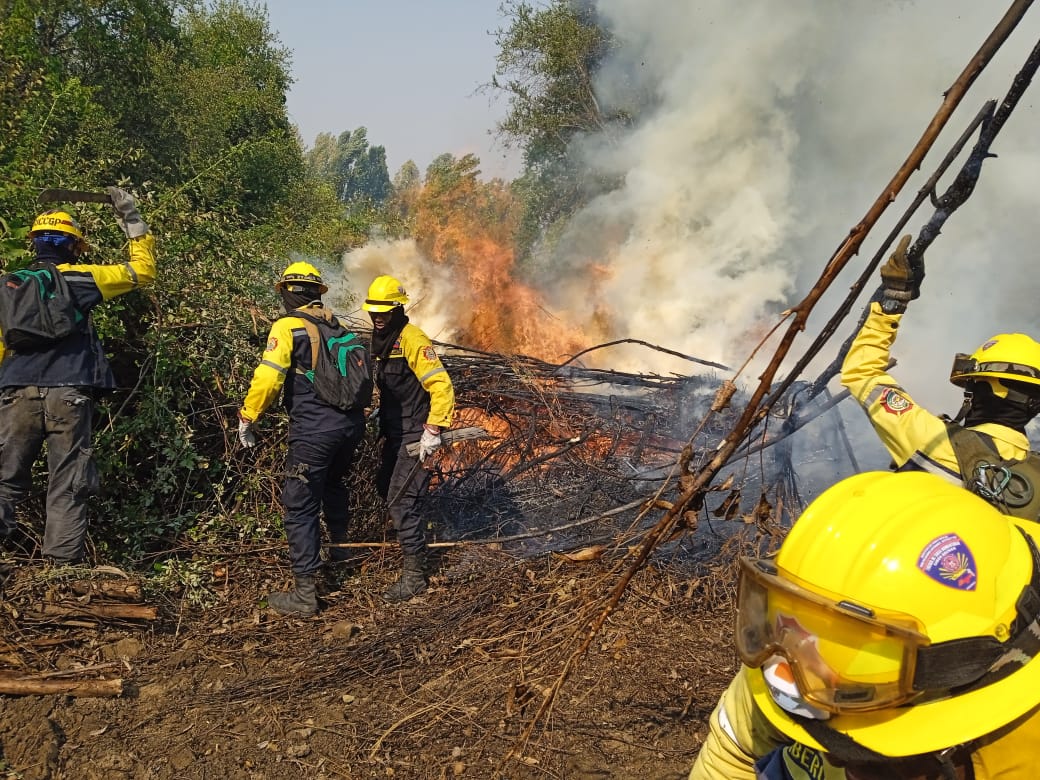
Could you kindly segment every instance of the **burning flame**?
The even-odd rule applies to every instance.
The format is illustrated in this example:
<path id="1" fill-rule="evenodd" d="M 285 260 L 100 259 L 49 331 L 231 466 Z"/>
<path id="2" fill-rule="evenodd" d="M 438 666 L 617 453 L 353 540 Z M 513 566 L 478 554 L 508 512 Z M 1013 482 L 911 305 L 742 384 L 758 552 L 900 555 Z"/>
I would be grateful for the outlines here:
<path id="1" fill-rule="evenodd" d="M 477 178 L 477 159 L 467 154 L 446 171 L 430 173 L 414 204 L 414 241 L 375 242 L 345 255 L 344 263 L 349 274 L 358 281 L 355 287 L 363 289 L 378 274 L 389 274 L 401 280 L 411 298 L 415 321 L 434 338 L 489 352 L 526 355 L 556 363 L 589 346 L 588 329 L 549 311 L 540 292 L 520 279 L 515 246 L 521 208 L 508 186 L 499 180 L 484 182 Z"/>

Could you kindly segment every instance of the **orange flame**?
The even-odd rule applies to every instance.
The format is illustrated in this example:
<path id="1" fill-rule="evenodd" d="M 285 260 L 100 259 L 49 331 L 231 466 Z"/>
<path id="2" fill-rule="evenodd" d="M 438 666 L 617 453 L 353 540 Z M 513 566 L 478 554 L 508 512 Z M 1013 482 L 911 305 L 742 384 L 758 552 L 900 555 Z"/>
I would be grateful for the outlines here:
<path id="1" fill-rule="evenodd" d="M 435 262 L 452 268 L 456 282 L 462 288 L 458 297 L 468 308 L 459 312 L 458 330 L 467 345 L 487 351 L 525 354 L 555 363 L 587 347 L 580 328 L 547 311 L 539 293 L 517 278 L 515 244 L 520 222 L 521 207 L 509 187 L 501 181 L 483 182 L 477 178 L 476 159 L 468 154 L 449 168 L 431 172 L 416 205 L 415 239 L 425 254 Z"/>

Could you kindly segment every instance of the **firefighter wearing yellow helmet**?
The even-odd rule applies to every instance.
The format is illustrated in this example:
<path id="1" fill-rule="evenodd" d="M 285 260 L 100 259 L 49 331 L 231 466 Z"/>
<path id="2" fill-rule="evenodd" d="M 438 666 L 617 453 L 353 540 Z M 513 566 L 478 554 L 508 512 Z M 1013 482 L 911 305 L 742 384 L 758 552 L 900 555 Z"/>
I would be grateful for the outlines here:
<path id="1" fill-rule="evenodd" d="M 152 283 L 156 275 L 155 240 L 130 194 L 119 187 L 107 187 L 116 222 L 128 238 L 128 260 L 119 264 L 86 264 L 79 261 L 88 250 L 81 224 L 67 211 L 55 209 L 37 215 L 29 232 L 35 261 L 26 269 L 5 278 L 5 285 L 18 287 L 17 279 L 46 287 L 50 296 L 71 301 L 74 315 L 65 321 L 74 323 L 62 337 L 33 344 L 33 337 L 13 322 L 0 323 L 0 330 L 7 325 L 0 348 L 0 441 L 4 445 L 0 464 L 0 540 L 16 536 L 15 506 L 30 493 L 33 464 L 46 442 L 48 462 L 47 513 L 42 546 L 42 555 L 58 563 L 77 563 L 84 559 L 88 525 L 87 500 L 98 488 L 97 472 L 92 455 L 92 425 L 95 396 L 117 387 L 102 344 L 89 315 L 98 304 Z M 67 283 L 68 299 L 59 290 L 60 279 Z"/>
<path id="2" fill-rule="evenodd" d="M 289 417 L 288 446 L 281 498 L 294 585 L 289 591 L 269 593 L 267 603 L 276 613 L 313 615 L 319 608 L 319 596 L 338 587 L 334 572 L 321 561 L 322 515 L 332 544 L 348 542 L 350 496 L 347 486 L 357 447 L 364 434 L 364 408 L 346 411 L 321 400 L 308 373 L 315 369 L 311 337 L 320 338 L 317 328 L 323 319 L 330 322 L 336 318 L 321 300 L 328 288 L 319 270 L 308 262 L 293 262 L 287 266 L 275 284 L 286 313 L 272 324 L 267 343 L 239 413 L 239 442 L 248 449 L 257 446 L 254 424 L 281 396 Z M 334 564 L 346 559 L 345 548 L 331 547 L 328 560 Z"/>
<path id="3" fill-rule="evenodd" d="M 313 285 L 320 295 L 325 294 L 328 290 L 317 268 L 310 263 L 300 261 L 292 263 L 286 267 L 275 286 L 279 292 L 289 287 L 303 285 Z"/>
<path id="4" fill-rule="evenodd" d="M 1040 769 L 1040 559 L 1037 525 L 1012 519 L 974 495 L 931 474 L 870 472 L 846 479 L 826 491 L 805 510 L 774 557 L 741 559 L 735 640 L 743 665 L 711 716 L 709 734 L 691 771 L 690 780 L 878 780 L 882 778 L 973 778 L 977 780 L 1032 780 Z"/>
<path id="5" fill-rule="evenodd" d="M 887 372 L 892 347 L 908 301 L 918 296 L 922 271 L 913 269 L 907 255 L 911 236 L 905 236 L 882 269 L 881 296 L 870 304 L 869 313 L 851 345 L 841 368 L 841 382 L 861 405 L 898 470 L 924 470 L 971 489 L 1006 513 L 1033 520 L 1040 518 L 1040 458 L 1030 455 L 1030 445 L 1025 432 L 1026 425 L 1040 412 L 1040 345 L 1027 335 L 1017 333 L 997 335 L 987 340 L 971 355 L 957 354 L 950 380 L 965 391 L 961 410 L 952 421 L 920 407 L 898 381 Z"/>
<path id="6" fill-rule="evenodd" d="M 74 258 L 78 258 L 88 250 L 80 224 L 67 212 L 59 210 L 49 210 L 38 215 L 35 219 L 28 235 L 33 242 L 34 249 L 39 249 L 40 244 L 63 245 L 67 248 L 67 253 Z"/>
<path id="7" fill-rule="evenodd" d="M 376 382 L 379 392 L 379 422 L 381 445 L 381 459 L 376 488 L 386 502 L 404 555 L 401 576 L 382 596 L 392 602 L 408 600 L 427 588 L 425 567 L 427 548 L 419 503 L 428 486 L 429 472 L 420 466 L 441 444 L 441 431 L 450 427 L 454 409 L 454 392 L 451 380 L 428 336 L 410 321 L 405 311 L 409 298 L 401 282 L 392 276 L 380 275 L 370 284 L 363 306 L 373 322 L 372 352 L 376 368 Z M 418 443 L 417 455 L 408 454 L 408 445 Z"/>

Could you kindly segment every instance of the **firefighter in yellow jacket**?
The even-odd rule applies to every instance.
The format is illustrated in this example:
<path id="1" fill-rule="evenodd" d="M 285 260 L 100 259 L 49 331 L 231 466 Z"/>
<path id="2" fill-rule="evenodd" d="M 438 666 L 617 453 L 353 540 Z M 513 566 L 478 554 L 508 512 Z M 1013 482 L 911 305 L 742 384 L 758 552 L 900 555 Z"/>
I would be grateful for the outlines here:
<path id="1" fill-rule="evenodd" d="M 48 471 L 46 520 L 41 553 L 56 563 L 73 564 L 85 560 L 88 525 L 88 498 L 98 490 L 98 475 L 93 456 L 92 421 L 97 396 L 116 387 L 115 378 L 90 314 L 100 304 L 153 283 L 156 276 L 155 238 L 138 210 L 134 197 L 120 187 L 107 187 L 117 224 L 128 238 L 128 260 L 119 264 L 90 264 L 80 262 L 88 247 L 79 223 L 67 212 L 53 209 L 37 216 L 29 233 L 37 263 L 28 270 L 44 268 L 39 262 L 52 263 L 66 281 L 79 319 L 72 333 L 57 342 L 33 348 L 12 349 L 0 345 L 0 541 L 16 536 L 15 506 L 29 494 L 34 463 L 46 444 Z"/>
<path id="2" fill-rule="evenodd" d="M 957 780 L 1029 780 L 1040 776 L 1040 559 L 1037 525 L 1007 517 L 978 497 L 929 474 L 869 472 L 846 479 L 823 493 L 802 513 L 775 557 L 740 559 L 736 645 L 743 665 L 710 717 L 709 732 L 689 776 L 691 780 Z"/>
<path id="3" fill-rule="evenodd" d="M 346 411 L 328 404 L 318 396 L 306 372 L 314 368 L 312 346 L 304 318 L 324 318 L 326 312 L 320 297 L 328 290 L 317 268 L 309 263 L 297 261 L 288 265 L 275 285 L 287 314 L 273 322 L 265 349 L 239 413 L 239 441 L 247 449 L 257 445 L 253 427 L 257 419 L 282 395 L 289 417 L 288 451 L 281 500 L 285 510 L 284 523 L 295 587 L 288 591 L 268 594 L 268 606 L 282 614 L 313 614 L 319 609 L 318 592 L 327 584 L 320 555 L 322 513 L 332 543 L 348 541 L 349 507 L 348 478 L 353 467 L 356 449 L 364 435 L 364 413 L 362 409 Z M 330 548 L 330 561 L 343 560 L 342 548 Z"/>
<path id="4" fill-rule="evenodd" d="M 403 554 L 402 575 L 382 596 L 392 602 L 408 600 L 427 588 L 425 568 L 427 548 L 419 503 L 428 486 L 429 472 L 420 464 L 441 445 L 441 432 L 451 426 L 454 409 L 454 389 L 450 378 L 426 333 L 409 321 L 404 308 L 409 299 L 403 285 L 394 277 L 381 275 L 371 283 L 362 308 L 369 313 L 373 324 L 372 355 L 374 359 L 379 400 L 378 421 L 382 442 L 380 467 L 377 477 L 377 491 L 385 499 Z M 407 446 L 417 443 L 417 455 L 408 454 Z"/>
<path id="5" fill-rule="evenodd" d="M 989 339 L 970 355 L 956 355 L 950 381 L 964 389 L 964 402 L 954 421 L 948 421 L 920 407 L 895 379 L 886 372 L 892 345 L 909 300 L 918 297 L 921 273 L 911 268 L 906 256 L 911 236 L 905 236 L 881 270 L 882 282 L 880 299 L 870 303 L 869 313 L 848 352 L 841 369 L 841 382 L 863 407 L 898 470 L 921 470 L 936 474 L 953 483 L 986 490 L 986 474 L 964 474 L 950 432 L 959 437 L 962 426 L 981 435 L 982 440 L 995 459 L 1025 459 L 1030 448 L 1024 427 L 1040 410 L 1040 344 L 1022 333 L 1000 334 Z M 1009 513 L 1027 516 L 1003 507 Z M 1035 494 L 1040 500 L 1040 483 Z M 1035 506 L 1030 517 L 1036 519 Z"/>

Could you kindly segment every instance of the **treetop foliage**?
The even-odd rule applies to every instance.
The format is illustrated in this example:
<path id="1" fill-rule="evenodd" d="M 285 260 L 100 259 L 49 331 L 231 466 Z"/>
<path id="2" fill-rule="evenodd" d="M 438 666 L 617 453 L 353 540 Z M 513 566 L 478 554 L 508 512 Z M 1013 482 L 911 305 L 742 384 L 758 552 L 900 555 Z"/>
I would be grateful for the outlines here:
<path id="1" fill-rule="evenodd" d="M 608 139 L 631 126 L 646 97 L 633 92 L 623 104 L 604 107 L 597 96 L 596 77 L 604 62 L 620 44 L 599 22 L 594 4 L 585 0 L 548 0 L 542 4 L 522 0 L 509 0 L 501 7 L 509 24 L 495 33 L 498 50 L 496 72 L 489 86 L 508 97 L 510 109 L 497 128 L 507 141 L 524 149 L 524 172 L 513 186 L 525 209 L 518 239 L 519 254 L 524 255 L 595 196 L 617 186 L 617 182 L 591 178 L 574 151 L 574 143 L 592 133 Z"/>

